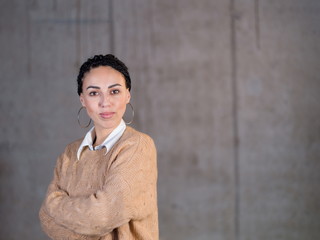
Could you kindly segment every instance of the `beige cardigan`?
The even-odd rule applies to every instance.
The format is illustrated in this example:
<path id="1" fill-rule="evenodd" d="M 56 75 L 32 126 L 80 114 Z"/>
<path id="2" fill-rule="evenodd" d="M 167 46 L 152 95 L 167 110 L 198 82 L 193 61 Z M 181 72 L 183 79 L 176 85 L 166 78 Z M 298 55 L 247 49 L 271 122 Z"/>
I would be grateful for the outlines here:
<path id="1" fill-rule="evenodd" d="M 152 138 L 128 126 L 123 135 L 106 155 L 106 149 L 92 151 L 87 148 L 84 149 L 78 161 L 76 154 L 82 140 L 75 141 L 67 146 L 63 154 L 58 158 L 53 179 L 48 188 L 47 194 L 39 213 L 42 229 L 53 239 L 93 239 L 97 240 L 116 239 L 124 240 L 133 239 L 158 240 L 158 223 L 157 194 L 156 190 L 157 178 L 156 150 Z"/>

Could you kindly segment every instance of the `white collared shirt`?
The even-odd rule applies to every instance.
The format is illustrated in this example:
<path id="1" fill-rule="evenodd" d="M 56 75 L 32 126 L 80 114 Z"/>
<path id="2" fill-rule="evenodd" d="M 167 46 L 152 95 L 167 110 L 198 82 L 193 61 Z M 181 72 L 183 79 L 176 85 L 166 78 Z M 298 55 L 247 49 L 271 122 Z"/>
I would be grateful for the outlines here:
<path id="1" fill-rule="evenodd" d="M 93 127 L 88 131 L 83 140 L 77 152 L 77 159 L 80 160 L 80 157 L 83 150 L 86 146 L 91 150 L 98 150 L 103 148 L 104 146 L 106 149 L 106 153 L 104 154 L 107 154 L 115 143 L 117 142 L 124 132 L 126 128 L 126 124 L 122 119 L 120 123 L 114 130 L 113 130 L 101 145 L 94 147 L 93 144 L 94 127 Z"/>

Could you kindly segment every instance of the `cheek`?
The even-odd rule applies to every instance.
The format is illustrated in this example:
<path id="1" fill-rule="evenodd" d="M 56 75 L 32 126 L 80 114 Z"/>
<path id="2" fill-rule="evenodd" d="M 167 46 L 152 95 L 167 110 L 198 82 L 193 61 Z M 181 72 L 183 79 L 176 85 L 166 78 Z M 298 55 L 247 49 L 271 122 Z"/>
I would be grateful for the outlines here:
<path id="1" fill-rule="evenodd" d="M 88 113 L 88 114 L 95 111 L 95 103 L 91 101 L 85 100 L 84 99 L 84 104 Z"/>
<path id="2" fill-rule="evenodd" d="M 92 106 L 87 106 L 86 108 L 87 114 L 91 119 L 95 119 L 96 117 L 97 110 L 96 109 L 91 107 Z"/>
<path id="3" fill-rule="evenodd" d="M 116 109 L 120 112 L 118 113 L 124 114 L 124 111 L 125 113 L 127 102 L 126 104 L 126 99 L 121 99 L 121 101 L 118 101 L 116 104 Z"/>

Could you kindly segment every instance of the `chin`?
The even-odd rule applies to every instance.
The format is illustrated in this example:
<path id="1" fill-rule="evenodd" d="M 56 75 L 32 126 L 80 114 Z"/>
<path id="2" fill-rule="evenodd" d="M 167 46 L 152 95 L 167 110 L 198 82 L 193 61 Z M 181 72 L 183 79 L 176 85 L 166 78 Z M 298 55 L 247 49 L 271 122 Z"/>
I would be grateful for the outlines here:
<path id="1" fill-rule="evenodd" d="M 119 124 L 115 121 L 110 121 L 110 122 L 99 124 L 100 127 L 104 129 L 112 129 L 117 127 L 118 125 Z"/>

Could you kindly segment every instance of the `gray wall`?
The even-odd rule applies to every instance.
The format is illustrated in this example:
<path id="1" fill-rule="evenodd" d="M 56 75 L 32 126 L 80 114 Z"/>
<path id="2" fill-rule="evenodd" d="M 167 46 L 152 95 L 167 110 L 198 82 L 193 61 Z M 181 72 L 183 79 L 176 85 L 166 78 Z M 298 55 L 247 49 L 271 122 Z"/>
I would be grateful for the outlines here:
<path id="1" fill-rule="evenodd" d="M 58 156 L 66 144 L 84 135 L 85 131 L 78 127 L 76 117 L 80 105 L 76 92 L 75 80 L 79 66 L 85 59 L 97 53 L 114 53 L 129 66 L 133 81 L 132 96 L 136 114 L 134 127 L 154 137 L 158 150 L 159 182 L 158 186 L 161 239 L 233 240 L 280 239 L 289 240 L 320 239 L 320 111 L 319 107 L 320 93 L 319 61 L 320 57 L 320 2 L 316 0 L 176 0 L 137 0 L 133 1 L 73 0 L 66 1 L 60 0 L 0 0 L 1 87 L 0 91 L 1 127 L 0 150 L 0 239 L 46 239 L 40 228 L 37 215 Z"/>

